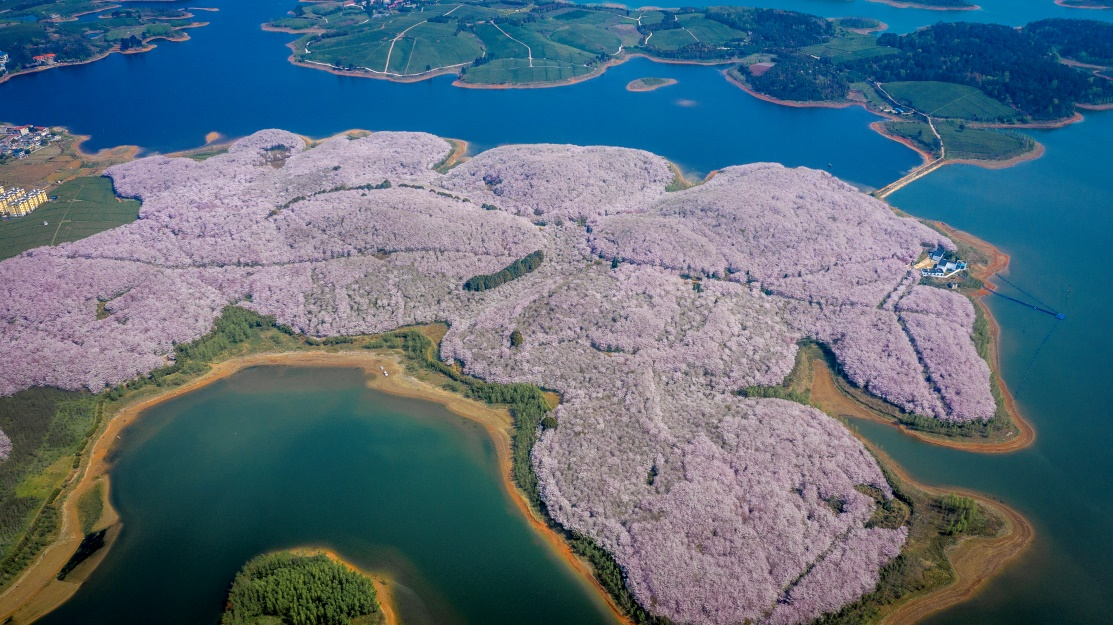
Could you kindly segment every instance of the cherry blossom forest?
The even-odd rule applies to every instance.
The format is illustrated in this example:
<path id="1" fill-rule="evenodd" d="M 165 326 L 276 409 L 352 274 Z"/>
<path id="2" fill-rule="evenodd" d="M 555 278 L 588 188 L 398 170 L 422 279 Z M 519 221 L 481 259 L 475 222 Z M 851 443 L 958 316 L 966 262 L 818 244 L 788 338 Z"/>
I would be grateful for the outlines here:
<path id="1" fill-rule="evenodd" d="M 548 511 L 562 525 L 591 536 L 615 556 L 641 605 L 681 624 L 802 623 L 851 602 L 877 585 L 879 568 L 899 553 L 908 532 L 869 525 L 876 503 L 861 485 L 893 495 L 874 458 L 839 422 L 812 408 L 785 400 L 742 398 L 738 389 L 780 383 L 793 367 L 798 342 L 808 338 L 828 344 L 853 382 L 909 412 L 948 421 L 987 419 L 995 412 L 989 369 L 972 342 L 974 307 L 959 294 L 920 285 L 909 265 L 926 249 L 954 245 L 939 234 L 823 172 L 765 164 L 729 167 L 695 188 L 666 193 L 674 174 L 667 160 L 645 152 L 620 148 L 541 145 L 499 147 L 480 154 L 442 174 L 433 168 L 451 152 L 451 144 L 428 134 L 382 132 L 357 139 L 338 137 L 310 149 L 297 135 L 270 129 L 242 139 L 221 155 L 202 161 L 154 156 L 109 168 L 118 194 L 143 200 L 139 221 L 70 244 L 32 250 L 1 264 L 0 395 L 37 385 L 100 390 L 164 365 L 175 344 L 206 334 L 224 306 L 235 302 L 312 336 L 368 334 L 436 320 L 450 325 L 440 355 L 486 381 L 528 382 L 561 392 L 555 428 L 545 430 L 532 455 Z M 495 273 L 538 250 L 545 260 L 534 270 L 489 290 L 468 291 L 461 286 L 472 276 Z M 7 454 L 7 438 L 0 434 L 0 458 Z"/>

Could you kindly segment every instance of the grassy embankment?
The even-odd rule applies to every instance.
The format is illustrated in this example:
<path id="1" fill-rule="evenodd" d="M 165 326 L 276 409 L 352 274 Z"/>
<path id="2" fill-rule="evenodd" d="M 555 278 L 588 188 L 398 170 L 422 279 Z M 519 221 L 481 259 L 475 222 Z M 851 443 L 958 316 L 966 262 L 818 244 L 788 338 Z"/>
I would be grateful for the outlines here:
<path id="1" fill-rule="evenodd" d="M 626 588 L 619 565 L 590 538 L 559 527 L 546 515 L 528 453 L 542 430 L 560 426 L 550 413 L 559 397 L 528 384 L 492 384 L 463 375 L 458 368 L 436 359 L 436 343 L 444 333 L 444 327 L 410 328 L 375 336 L 341 337 L 318 340 L 296 334 L 266 318 L 236 307 L 228 307 L 209 335 L 176 348 L 176 364 L 97 395 L 34 389 L 0 400 L 0 426 L 13 434 L 14 460 L 0 465 L 0 475 L 15 475 L 0 482 L 4 498 L 29 494 L 33 484 L 36 497 L 23 502 L 24 515 L 8 521 L 6 542 L 1 545 L 0 584 L 6 585 L 58 535 L 61 502 L 81 477 L 82 453 L 104 428 L 107 418 L 126 405 L 155 398 L 202 378 L 213 364 L 255 353 L 310 352 L 323 353 L 364 349 L 392 353 L 403 363 L 408 374 L 426 385 L 488 404 L 507 407 L 514 422 L 510 434 L 510 476 L 530 510 L 560 536 L 576 555 L 588 562 L 600 585 L 608 592 L 618 610 L 637 623 L 661 623 L 641 607 Z M 885 614 L 910 597 L 921 596 L 950 584 L 954 578 L 947 561 L 947 549 L 968 537 L 995 537 L 1005 523 L 981 504 L 947 499 L 947 494 L 924 490 L 896 473 L 890 473 L 899 501 L 879 506 L 875 524 L 909 524 L 912 538 L 904 554 L 884 570 L 879 590 L 841 612 L 832 622 L 859 622 Z M 89 557 L 88 547 L 103 539 L 104 521 L 96 518 L 104 507 L 103 492 L 84 491 L 75 501 L 82 531 L 88 532 L 75 558 Z M 807 357 L 817 353 L 804 349 L 798 366 L 785 384 L 797 401 L 812 401 L 809 374 L 815 366 Z M 44 432 L 69 432 L 65 440 L 47 447 Z M 766 392 L 777 397 L 777 389 Z"/>
<path id="2" fill-rule="evenodd" d="M 966 599 L 983 583 L 1031 543 L 1032 529 L 1023 518 L 1011 510 L 971 492 L 930 488 L 916 483 L 868 440 L 858 435 L 878 460 L 894 492 L 894 499 L 879 505 L 870 524 L 891 527 L 903 524 L 909 528 L 909 539 L 900 556 L 883 568 L 877 588 L 857 601 L 817 621 L 824 625 L 839 623 L 913 622 L 924 615 Z M 835 374 L 830 353 L 817 344 L 807 343 L 801 346 L 794 369 L 780 386 L 749 388 L 742 393 L 750 396 L 777 397 L 813 406 L 840 420 L 856 433 L 851 418 L 877 419 L 872 407 L 861 402 L 861 395 Z M 877 496 L 868 489 L 860 488 L 861 492 Z"/>

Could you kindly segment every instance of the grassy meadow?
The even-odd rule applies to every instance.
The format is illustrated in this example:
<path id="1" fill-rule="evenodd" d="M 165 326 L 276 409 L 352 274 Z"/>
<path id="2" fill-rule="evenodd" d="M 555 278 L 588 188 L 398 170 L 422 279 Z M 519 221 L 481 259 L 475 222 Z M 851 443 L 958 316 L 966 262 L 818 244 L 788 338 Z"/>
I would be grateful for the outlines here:
<path id="1" fill-rule="evenodd" d="M 1018 115 L 1016 110 L 988 96 L 977 88 L 953 83 L 930 81 L 884 83 L 883 88 L 896 100 L 932 117 L 988 122 L 1005 122 L 1015 119 Z"/>
<path id="2" fill-rule="evenodd" d="M 0 221 L 0 260 L 12 257 L 32 248 L 78 240 L 99 232 L 134 221 L 138 216 L 140 205 L 139 201 L 116 198 L 110 179 L 98 176 L 72 179 L 49 191 L 57 200 L 49 201 L 27 216 Z"/>

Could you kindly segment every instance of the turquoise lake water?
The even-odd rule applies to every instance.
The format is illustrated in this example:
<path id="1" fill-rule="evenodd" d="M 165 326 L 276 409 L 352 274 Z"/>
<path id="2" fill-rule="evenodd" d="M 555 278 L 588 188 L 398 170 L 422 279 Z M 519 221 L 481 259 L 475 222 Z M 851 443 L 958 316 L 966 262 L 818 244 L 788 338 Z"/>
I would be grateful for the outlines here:
<path id="1" fill-rule="evenodd" d="M 501 486 L 495 450 L 484 429 L 432 403 L 389 396 L 367 389 L 359 369 L 255 368 L 156 407 L 126 431 L 112 474 L 112 500 L 126 524 L 100 567 L 72 600 L 40 622 L 48 624 L 193 625 L 218 622 L 228 586 L 241 565 L 258 553 L 309 544 L 328 546 L 364 570 L 389 573 L 397 582 L 399 615 L 407 625 L 517 624 L 613 624 L 607 608 L 586 581 L 576 576 L 527 523 Z"/>
<path id="2" fill-rule="evenodd" d="M 863 187 L 883 186 L 920 162 L 914 153 L 867 130 L 874 117 L 862 109 L 791 109 L 762 102 L 729 85 L 714 68 L 662 65 L 639 59 L 611 69 L 601 78 L 559 89 L 484 91 L 453 88 L 449 77 L 408 85 L 331 75 L 286 64 L 288 35 L 260 32 L 257 25 L 289 8 L 288 0 L 214 1 L 222 12 L 204 15 L 214 24 L 191 32 L 192 42 L 160 45 L 154 52 L 21 77 L 0 86 L 0 121 L 65 125 L 90 136 L 89 149 L 132 143 L 160 153 L 197 146 L 211 130 L 237 137 L 270 126 L 323 137 L 350 128 L 418 130 L 468 140 L 474 151 L 512 142 L 558 142 L 633 146 L 662 154 L 696 175 L 731 164 L 768 160 L 822 168 Z M 1036 298 L 1068 314 L 1063 322 L 1001 299 L 988 301 L 1002 328 L 1003 373 L 1039 438 L 1031 449 L 1002 456 L 985 456 L 924 445 L 883 426 L 864 423 L 858 427 L 924 482 L 980 489 L 1018 509 L 1033 523 L 1038 534 L 1033 548 L 974 600 L 940 614 L 930 623 L 1113 623 L 1113 483 L 1113 415 L 1107 396 L 1113 381 L 1109 258 L 1113 245 L 1113 112 L 1088 114 L 1085 122 L 1062 129 L 1032 133 L 1048 150 L 1042 159 L 995 172 L 968 166 L 948 166 L 890 196 L 891 203 L 915 215 L 942 220 L 992 242 L 1013 257 L 1006 277 Z M 1051 15 L 1113 19 L 1113 12 L 1067 10 L 1048 0 L 982 0 L 983 12 L 944 12 L 898 9 L 866 1 L 795 0 L 791 2 L 756 2 L 831 16 L 866 14 L 905 31 L 941 20 L 994 21 L 1016 25 Z M 680 84 L 650 93 L 632 94 L 623 89 L 628 80 L 647 75 L 674 77 Z M 90 579 L 91 587 L 117 587 L 110 561 Z M 221 571 L 235 570 L 250 555 L 245 548 L 219 560 Z M 417 580 L 434 578 L 423 561 L 399 567 Z M 219 590 L 211 583 L 193 600 L 219 603 Z M 434 598 L 442 592 L 432 580 L 413 584 Z M 514 570 L 490 566 L 491 580 L 514 576 Z M 1010 294 L 1031 298 L 1005 285 Z"/>

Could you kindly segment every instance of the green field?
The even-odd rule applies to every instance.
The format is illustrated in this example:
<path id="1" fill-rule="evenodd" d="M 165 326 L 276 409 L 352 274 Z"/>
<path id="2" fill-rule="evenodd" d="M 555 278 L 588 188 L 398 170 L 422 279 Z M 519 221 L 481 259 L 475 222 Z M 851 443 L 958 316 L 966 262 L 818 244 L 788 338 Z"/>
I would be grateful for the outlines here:
<path id="1" fill-rule="evenodd" d="M 884 123 L 886 133 L 901 138 L 909 140 L 919 148 L 931 154 L 934 158 L 938 158 L 940 152 L 938 140 L 927 123 L 920 120 L 912 120 L 908 121 L 888 121 Z"/>
<path id="2" fill-rule="evenodd" d="M 0 463 L 0 588 L 6 586 L 56 535 L 59 525 L 58 495 L 60 487 L 75 465 L 74 455 L 87 441 L 96 422 L 98 400 L 89 393 L 61 391 L 57 389 L 33 388 L 0 399 L 0 428 L 10 437 L 13 447 L 10 458 Z"/>
<path id="3" fill-rule="evenodd" d="M 47 192 L 57 196 L 57 200 L 47 202 L 29 215 L 0 221 L 0 259 L 10 258 L 32 248 L 78 240 L 108 229 L 134 221 L 138 215 L 140 203 L 134 200 L 120 200 L 115 196 L 110 179 L 103 177 L 84 177 L 69 181 Z"/>
<path id="4" fill-rule="evenodd" d="M 959 124 L 948 122 L 936 123 L 936 127 L 944 141 L 948 159 L 1005 160 L 1019 156 L 1036 148 L 1036 142 L 1029 137 L 1020 133 L 981 128 L 964 128 Z"/>
<path id="5" fill-rule="evenodd" d="M 468 69 L 462 80 L 474 84 L 507 84 L 550 83 L 564 81 L 591 73 L 593 68 L 556 61 L 534 59 L 534 65 L 531 69 L 526 58 L 518 59 L 497 59 L 487 64 Z"/>
<path id="6" fill-rule="evenodd" d="M 808 46 L 800 49 L 801 52 L 817 57 L 829 59 L 836 64 L 860 59 L 899 53 L 895 48 L 877 45 L 877 39 L 872 36 L 848 32 L 824 43 Z"/>
<path id="7" fill-rule="evenodd" d="M 595 53 L 616 54 L 622 42 L 619 36 L 610 31 L 583 24 L 573 24 L 552 32 L 549 36 L 552 41 L 581 50 Z"/>
<path id="8" fill-rule="evenodd" d="M 932 117 L 960 119 L 975 121 L 1008 121 L 1016 118 L 1018 114 L 1016 110 L 986 95 L 977 88 L 952 83 L 927 81 L 895 82 L 886 83 L 882 86 L 894 99 Z"/>
<path id="9" fill-rule="evenodd" d="M 943 140 L 947 159 L 996 160 L 1007 160 L 1024 154 L 1036 148 L 1036 142 L 1029 137 L 1019 133 L 992 129 L 967 127 L 962 123 L 943 121 L 936 121 L 935 126 Z M 915 120 L 916 121 L 894 121 L 886 122 L 885 126 L 888 133 L 908 139 L 923 149 L 939 156 L 939 145 L 927 122 Z"/>
<path id="10" fill-rule="evenodd" d="M 649 44 L 654 48 L 661 50 L 669 51 L 676 50 L 691 44 L 699 43 L 695 36 L 687 30 L 681 29 L 669 29 L 671 30 L 654 31 L 650 37 Z"/>
<path id="11" fill-rule="evenodd" d="M 744 38 L 747 34 L 734 29 L 720 22 L 708 19 L 699 14 L 681 15 L 677 21 L 701 43 L 712 45 L 717 45 L 725 42 Z"/>

